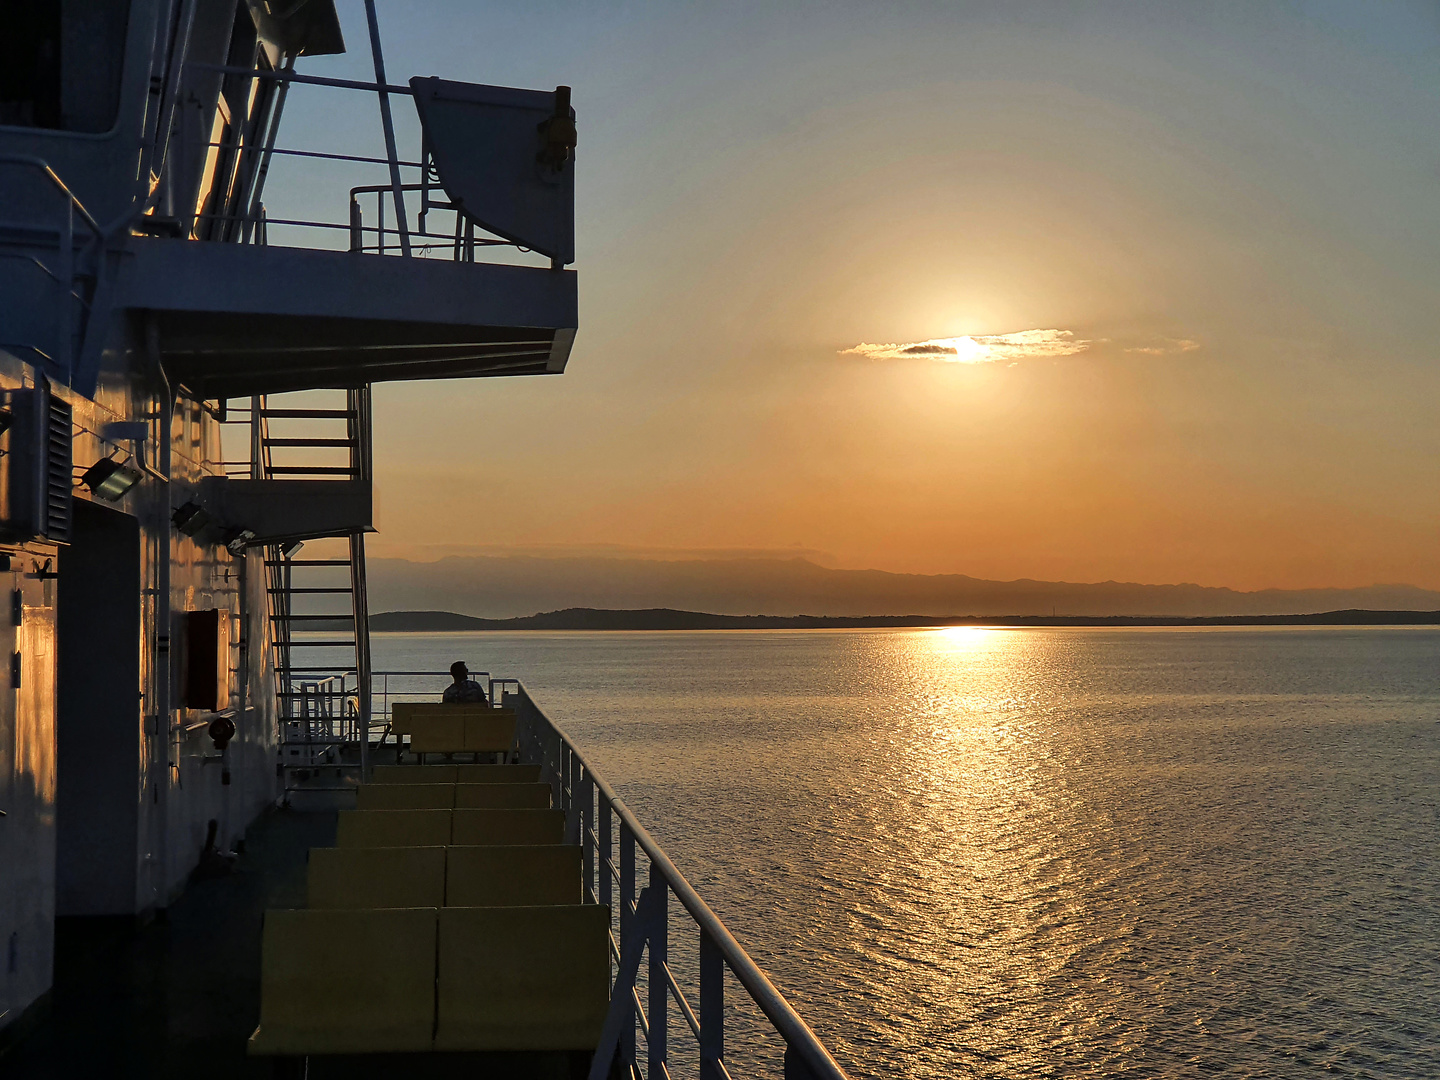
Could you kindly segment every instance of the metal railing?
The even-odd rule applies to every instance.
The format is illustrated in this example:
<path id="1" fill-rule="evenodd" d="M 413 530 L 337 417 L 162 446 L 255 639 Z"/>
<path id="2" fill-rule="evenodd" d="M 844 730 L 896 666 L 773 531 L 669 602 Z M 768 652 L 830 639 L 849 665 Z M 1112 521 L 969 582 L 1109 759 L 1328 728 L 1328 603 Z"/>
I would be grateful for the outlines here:
<path id="1" fill-rule="evenodd" d="M 519 680 L 471 673 L 485 680 L 492 703 L 516 708 L 519 760 L 538 765 L 566 816 L 566 843 L 582 845 L 583 902 L 608 906 L 618 914 L 618 938 L 611 932 L 612 985 L 610 1010 L 589 1080 L 605 1080 L 616 1055 L 632 1080 L 670 1080 L 672 1059 L 669 1037 L 671 1001 L 694 1041 L 701 1080 L 732 1080 L 725 1058 L 725 970 L 729 970 L 784 1044 L 784 1080 L 848 1080 L 847 1074 L 606 781 L 597 774 L 570 737 L 538 707 Z M 385 731 L 397 701 L 436 700 L 451 677 L 447 671 L 386 669 L 371 672 L 373 724 Z M 699 932 L 698 996 L 693 1003 L 670 956 L 672 896 Z"/>
<path id="2" fill-rule="evenodd" d="M 197 235 L 206 228 L 232 233 L 242 242 L 267 243 L 269 226 L 349 232 L 349 251 L 410 256 L 440 255 L 461 262 L 474 262 L 477 249 L 503 247 L 522 252 L 529 250 L 510 240 L 483 232 L 458 206 L 435 194 L 443 192 L 431 153 L 422 136 L 419 155 L 400 156 L 389 98 L 414 96 L 410 87 L 387 82 L 373 2 L 366 0 L 366 11 L 375 76 L 374 82 L 299 74 L 290 63 L 278 70 L 188 61 L 185 65 L 189 80 L 219 76 L 262 86 L 274 85 L 277 91 L 273 120 L 265 119 L 247 142 L 241 126 L 236 126 L 225 139 L 202 143 L 205 150 L 217 152 L 217 162 L 228 155 L 252 159 L 253 169 L 239 168 L 239 174 L 255 173 L 240 203 L 215 209 L 199 208 L 177 223 L 186 235 Z M 374 93 L 378 102 L 386 152 L 384 157 L 281 147 L 275 144 L 285 93 L 295 84 Z M 384 167 L 384 181 L 350 188 L 347 221 L 272 216 L 261 202 L 265 177 L 274 156 L 303 158 Z M 454 214 L 453 229 L 431 231 L 426 218 L 434 210 Z M 373 224 L 367 222 L 361 196 L 375 196 Z M 412 218 L 406 194 L 419 193 L 418 209 Z M 401 172 L 407 169 L 419 182 L 405 183 Z M 391 224 L 386 223 L 388 201 Z"/>
<path id="3" fill-rule="evenodd" d="M 361 722 L 356 701 L 357 685 L 353 671 L 318 679 L 292 682 L 289 690 L 290 708 L 280 719 L 283 733 L 282 748 L 299 761 L 284 762 L 288 768 L 316 768 L 335 763 L 335 754 L 359 743 Z"/>
<path id="4" fill-rule="evenodd" d="M 22 229 L 54 235 L 58 262 L 53 269 L 30 254 L 11 254 L 6 257 L 26 260 L 58 285 L 62 295 L 58 306 L 57 355 L 52 357 L 34 344 L 18 342 L 0 342 L 0 347 L 20 348 L 60 368 L 66 383 L 73 382 L 76 364 L 76 339 L 83 336 L 91 306 L 85 283 L 96 281 L 98 254 L 111 233 L 128 221 L 129 213 L 107 230 L 93 216 L 47 161 L 35 155 L 0 154 L 0 166 L 13 166 L 37 172 L 63 199 L 64 209 L 54 226 L 21 225 Z M 92 234 L 82 247 L 81 258 L 76 257 L 76 218 Z"/>
<path id="5" fill-rule="evenodd" d="M 725 971 L 727 967 L 784 1042 L 785 1080 L 846 1080 L 846 1073 L 609 785 L 595 771 L 565 732 L 545 715 L 517 680 L 491 679 L 503 702 L 517 708 L 517 737 L 521 760 L 540 764 L 566 814 L 567 842 L 583 845 L 584 901 L 619 908 L 619 940 L 611 939 L 611 955 L 615 965 L 610 1008 L 589 1075 L 590 1080 L 604 1080 L 616 1055 L 629 1076 L 665 1080 L 670 1077 L 669 1006 L 672 999 L 695 1043 L 701 1080 L 731 1080 L 725 1061 Z M 691 1002 L 669 961 L 671 896 L 699 930 L 698 1005 Z M 638 893 L 637 852 L 648 860 L 648 881 Z M 648 962 L 644 1002 L 638 990 L 642 962 Z M 644 1043 L 643 1054 L 637 1044 L 637 1030 Z"/>
<path id="6" fill-rule="evenodd" d="M 389 723 L 394 703 L 416 700 L 439 701 L 439 692 L 428 687 L 424 690 L 392 688 L 391 679 L 422 678 L 429 680 L 445 680 L 440 687 L 447 685 L 452 676 L 447 672 L 388 669 L 372 672 L 372 716 L 376 722 Z M 488 682 L 488 690 L 493 702 L 495 686 L 502 683 L 519 685 L 513 680 L 493 680 L 487 671 L 471 672 L 471 677 Z"/>
<path id="7" fill-rule="evenodd" d="M 359 707 L 361 681 L 353 669 L 309 680 L 295 680 L 279 693 L 289 701 L 290 716 L 281 716 L 286 736 L 285 746 L 313 746 L 317 753 L 343 754 L 343 760 L 317 762 L 320 767 L 331 765 L 358 766 L 361 731 L 367 729 Z M 384 745 L 389 737 L 394 704 L 402 702 L 439 700 L 442 689 L 450 680 L 449 672 L 401 670 L 371 671 L 371 714 L 367 732 L 371 751 Z M 491 679 L 488 672 L 472 672 L 472 677 L 487 683 L 493 702 L 498 688 L 520 686 L 515 679 Z M 400 689 L 396 684 L 405 679 L 426 681 L 426 687 Z M 292 648 L 303 649 L 306 643 L 302 637 L 291 642 Z M 288 766 L 298 768 L 316 767 L 297 761 Z M 395 748 L 404 750 L 404 740 L 397 735 Z"/>

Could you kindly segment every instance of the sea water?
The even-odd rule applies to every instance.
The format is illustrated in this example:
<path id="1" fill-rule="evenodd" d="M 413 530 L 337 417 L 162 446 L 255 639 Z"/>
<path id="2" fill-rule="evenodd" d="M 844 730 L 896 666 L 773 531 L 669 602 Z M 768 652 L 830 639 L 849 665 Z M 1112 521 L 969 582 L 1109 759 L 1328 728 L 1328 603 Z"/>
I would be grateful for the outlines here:
<path id="1" fill-rule="evenodd" d="M 462 658 L 475 670 L 519 678 L 625 799 L 750 953 L 855 1077 L 1310 1076 L 1440 1077 L 1440 631 L 1425 628 L 936 630 L 644 633 L 375 634 L 375 669 L 439 670 Z M 731 1072 L 774 1072 L 778 1049 L 732 979 L 727 991 Z M 684 1022 L 671 1010 L 669 1043 L 678 1068 L 692 1051 Z M 672 909 L 672 950 L 683 948 L 682 915 Z"/>

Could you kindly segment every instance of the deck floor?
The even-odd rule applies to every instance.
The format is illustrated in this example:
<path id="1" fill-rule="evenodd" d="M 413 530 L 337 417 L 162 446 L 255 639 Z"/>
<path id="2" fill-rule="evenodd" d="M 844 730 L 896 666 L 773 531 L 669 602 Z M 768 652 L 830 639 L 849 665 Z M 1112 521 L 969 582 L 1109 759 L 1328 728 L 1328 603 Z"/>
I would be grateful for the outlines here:
<path id="1" fill-rule="evenodd" d="M 3 1080 L 60 1080 L 74 1076 L 113 1080 L 232 1080 L 280 1077 L 419 1080 L 460 1077 L 470 1080 L 574 1080 L 588 1073 L 588 1053 L 509 1053 L 370 1055 L 282 1062 L 246 1056 L 246 1042 L 258 1024 L 260 1000 L 260 946 L 262 919 L 266 908 L 304 907 L 308 850 L 334 845 L 337 817 L 334 810 L 276 809 L 262 817 L 247 831 L 245 849 L 229 876 L 192 883 L 175 903 L 149 924 L 137 928 L 132 920 L 62 919 L 57 926 L 55 978 L 48 1017 L 0 1059 Z"/>
<path id="2" fill-rule="evenodd" d="M 175 903 L 147 925 L 137 928 L 130 919 L 61 919 L 57 924 L 54 987 L 48 1016 L 0 1061 L 5 1080 L 53 1080 L 64 1076 L 228 1079 L 271 1076 L 270 1063 L 246 1057 L 245 1044 L 258 1023 L 260 931 L 266 908 L 304 906 L 307 850 L 335 842 L 336 813 L 274 810 L 253 823 L 234 871 L 225 877 L 192 883 Z"/>

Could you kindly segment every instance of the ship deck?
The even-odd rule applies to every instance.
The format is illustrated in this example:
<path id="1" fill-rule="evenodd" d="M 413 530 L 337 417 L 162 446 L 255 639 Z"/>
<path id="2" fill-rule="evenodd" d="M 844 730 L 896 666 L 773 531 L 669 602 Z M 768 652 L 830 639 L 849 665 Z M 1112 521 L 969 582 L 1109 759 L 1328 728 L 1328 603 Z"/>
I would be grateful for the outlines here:
<path id="1" fill-rule="evenodd" d="M 291 1062 L 246 1056 L 246 1044 L 259 1020 L 261 925 L 266 909 L 305 906 L 308 849 L 335 843 L 337 812 L 276 809 L 252 824 L 232 873 L 193 883 L 157 918 L 138 928 L 132 920 L 64 919 L 57 921 L 54 983 L 48 1014 L 0 1060 L 5 1080 L 52 1080 L 63 1075 L 224 1080 L 281 1076 L 408 1077 L 451 1076 L 562 1080 L 589 1066 L 564 1054 L 437 1054 L 310 1059 L 308 1074 Z"/>
<path id="2" fill-rule="evenodd" d="M 44 1080 L 58 1076 L 269 1077 L 269 1063 L 246 1058 L 245 1046 L 259 1015 L 261 921 L 266 908 L 304 906 L 307 850 L 334 842 L 336 813 L 275 810 L 258 819 L 247 832 L 244 849 L 230 875 L 194 882 L 159 916 L 139 928 L 129 919 L 57 919 L 54 982 L 48 1016 L 2 1060 L 6 1078 Z"/>

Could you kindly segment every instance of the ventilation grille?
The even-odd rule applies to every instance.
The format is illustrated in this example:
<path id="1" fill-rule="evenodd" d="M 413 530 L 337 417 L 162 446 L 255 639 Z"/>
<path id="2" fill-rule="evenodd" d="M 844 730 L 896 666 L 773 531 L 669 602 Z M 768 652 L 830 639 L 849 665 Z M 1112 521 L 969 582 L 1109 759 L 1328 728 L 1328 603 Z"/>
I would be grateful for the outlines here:
<path id="1" fill-rule="evenodd" d="M 45 432 L 46 436 L 44 481 L 45 489 L 45 519 L 43 533 L 50 540 L 60 543 L 70 543 L 72 523 L 72 472 L 73 454 L 72 431 L 72 407 L 52 394 L 46 394 Z"/>
<path id="2" fill-rule="evenodd" d="M 46 382 L 38 386 L 4 392 L 3 397 L 11 415 L 10 430 L 4 434 L 5 454 L 0 460 L 4 475 L 3 496 L 0 500 L 0 532 L 6 540 L 44 539 L 65 545 L 72 539 L 72 406 L 53 393 Z"/>

